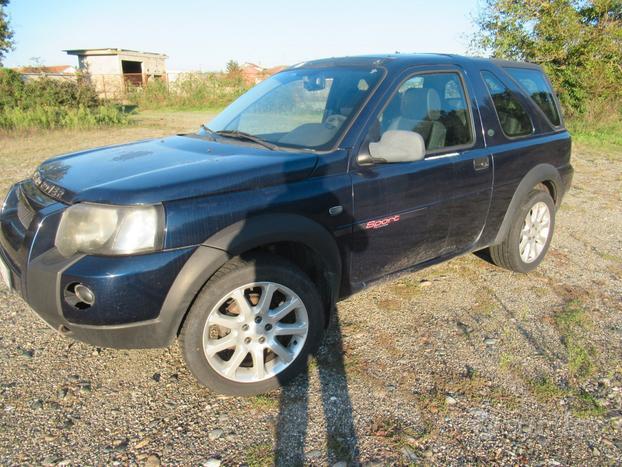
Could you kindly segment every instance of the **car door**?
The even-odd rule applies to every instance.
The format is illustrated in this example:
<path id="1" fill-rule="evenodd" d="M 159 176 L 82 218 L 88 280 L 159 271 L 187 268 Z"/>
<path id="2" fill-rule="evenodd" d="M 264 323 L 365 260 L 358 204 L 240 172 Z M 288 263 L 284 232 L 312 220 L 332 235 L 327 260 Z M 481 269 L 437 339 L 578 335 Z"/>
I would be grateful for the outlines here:
<path id="1" fill-rule="evenodd" d="M 474 144 L 468 147 L 457 148 L 453 164 L 454 175 L 451 189 L 452 203 L 451 223 L 446 246 L 448 251 L 458 253 L 472 249 L 480 239 L 486 223 L 489 211 L 492 194 L 493 178 L 493 160 L 491 148 L 487 148 L 483 141 L 479 106 L 476 91 L 469 76 L 463 76 L 463 90 L 449 83 L 444 90 L 446 100 L 452 100 L 452 105 L 461 114 L 461 118 L 472 118 L 472 127 L 476 129 L 474 136 Z M 466 92 L 463 100 L 458 98 L 458 93 Z M 468 105 L 461 110 L 459 102 L 463 102 Z M 476 74 L 475 79 L 480 79 Z"/>
<path id="2" fill-rule="evenodd" d="M 474 145 L 475 139 L 472 116 L 468 104 L 460 71 L 453 66 L 441 69 L 418 71 L 407 75 L 372 121 L 362 151 L 366 150 L 369 141 L 378 141 L 387 130 L 414 131 L 421 134 L 426 145 L 425 159 L 411 162 L 381 163 L 365 166 L 355 164 L 352 170 L 354 227 L 351 258 L 351 278 L 353 283 L 362 283 L 441 256 L 449 251 L 447 241 L 454 212 L 454 164 L 461 156 L 461 151 Z M 448 101 L 444 92 L 446 86 L 459 87 L 453 96 L 454 102 Z"/>

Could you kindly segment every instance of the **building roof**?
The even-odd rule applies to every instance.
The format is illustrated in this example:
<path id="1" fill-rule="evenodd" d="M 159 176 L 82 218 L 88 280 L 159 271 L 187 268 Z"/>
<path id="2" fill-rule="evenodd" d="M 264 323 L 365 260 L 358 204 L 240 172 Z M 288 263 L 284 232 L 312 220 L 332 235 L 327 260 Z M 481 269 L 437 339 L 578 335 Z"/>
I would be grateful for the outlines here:
<path id="1" fill-rule="evenodd" d="M 14 70 L 20 73 L 45 73 L 54 74 L 71 73 L 75 73 L 75 68 L 69 65 L 56 65 L 54 66 L 27 66 L 14 68 Z"/>
<path id="2" fill-rule="evenodd" d="M 162 58 L 168 58 L 168 56 L 164 54 L 151 52 L 138 51 L 126 49 L 112 48 L 95 48 L 93 49 L 74 49 L 64 50 L 67 54 L 72 55 L 84 56 L 107 55 L 131 55 L 154 56 Z"/>

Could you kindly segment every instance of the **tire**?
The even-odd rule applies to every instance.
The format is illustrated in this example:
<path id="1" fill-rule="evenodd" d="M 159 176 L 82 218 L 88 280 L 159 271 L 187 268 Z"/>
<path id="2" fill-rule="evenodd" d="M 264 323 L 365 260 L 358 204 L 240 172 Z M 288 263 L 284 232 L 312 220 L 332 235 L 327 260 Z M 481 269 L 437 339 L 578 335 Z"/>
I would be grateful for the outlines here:
<path id="1" fill-rule="evenodd" d="M 306 369 L 308 356 L 314 352 L 321 339 L 324 329 L 324 310 L 318 290 L 305 273 L 292 263 L 277 256 L 266 254 L 258 254 L 250 259 L 235 258 L 227 263 L 209 280 L 198 294 L 185 319 L 180 335 L 180 343 L 186 364 L 199 383 L 220 394 L 244 396 L 264 393 L 283 385 L 300 372 Z M 262 298 L 271 296 L 271 303 L 265 303 Z M 296 334 L 276 335 L 283 332 Z M 287 313 L 278 319 L 279 314 Z"/>
<path id="2" fill-rule="evenodd" d="M 515 213 L 510 227 L 503 242 L 489 248 L 490 257 L 495 265 L 517 272 L 524 273 L 532 271 L 539 265 L 544 258 L 550 245 L 555 225 L 555 205 L 549 193 L 535 188 L 529 194 L 527 198 L 521 206 Z M 542 213 L 543 206 L 546 206 L 549 220 L 545 236 L 544 231 L 545 222 L 541 222 L 539 227 L 526 231 L 523 237 L 523 229 L 528 229 L 527 220 L 528 213 L 531 218 Z M 531 243 L 529 239 L 532 235 L 535 243 Z"/>

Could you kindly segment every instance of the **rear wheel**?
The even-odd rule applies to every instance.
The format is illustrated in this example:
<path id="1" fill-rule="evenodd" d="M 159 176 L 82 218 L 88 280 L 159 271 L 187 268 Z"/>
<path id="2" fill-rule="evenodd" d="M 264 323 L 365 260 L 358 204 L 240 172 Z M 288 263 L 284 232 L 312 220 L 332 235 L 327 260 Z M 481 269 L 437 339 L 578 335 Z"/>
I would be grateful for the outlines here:
<path id="1" fill-rule="evenodd" d="M 219 393 L 235 395 L 251 395 L 269 391 L 285 383 L 306 367 L 307 356 L 313 352 L 322 334 L 324 313 L 318 291 L 308 277 L 292 263 L 271 255 L 260 255 L 248 261 L 235 259 L 225 265 L 208 282 L 198 296 L 190 310 L 182 329 L 180 340 L 187 365 L 200 383 Z"/>
<path id="2" fill-rule="evenodd" d="M 534 189 L 516 213 L 506 237 L 501 244 L 490 247 L 489 251 L 492 261 L 497 265 L 513 271 L 525 273 L 535 269 L 543 259 L 550 245 L 555 223 L 555 204 L 548 193 L 540 190 Z"/>

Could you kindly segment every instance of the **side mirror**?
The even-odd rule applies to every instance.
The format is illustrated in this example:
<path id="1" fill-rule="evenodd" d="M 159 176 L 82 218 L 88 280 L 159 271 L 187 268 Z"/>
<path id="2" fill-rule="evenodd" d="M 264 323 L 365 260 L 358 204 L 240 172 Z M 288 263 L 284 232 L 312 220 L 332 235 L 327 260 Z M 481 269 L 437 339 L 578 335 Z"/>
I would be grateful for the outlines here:
<path id="1" fill-rule="evenodd" d="M 418 161 L 424 159 L 426 150 L 423 138 L 420 134 L 412 131 L 396 130 L 389 130 L 384 133 L 379 142 L 373 142 L 369 144 L 369 151 L 371 158 L 380 162 L 393 163 Z"/>

